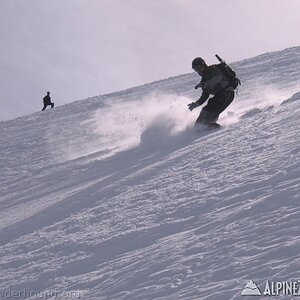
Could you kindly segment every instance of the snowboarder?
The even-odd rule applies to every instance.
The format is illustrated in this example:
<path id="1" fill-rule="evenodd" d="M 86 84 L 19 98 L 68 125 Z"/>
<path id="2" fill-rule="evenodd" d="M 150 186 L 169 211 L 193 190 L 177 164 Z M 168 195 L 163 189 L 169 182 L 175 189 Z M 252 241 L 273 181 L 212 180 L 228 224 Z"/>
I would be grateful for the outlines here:
<path id="1" fill-rule="evenodd" d="M 47 94 L 43 99 L 44 106 L 42 110 L 43 111 L 48 107 L 46 106 L 51 106 L 52 109 L 54 107 L 54 103 L 51 102 L 50 92 L 48 90 Z"/>
<path id="2" fill-rule="evenodd" d="M 203 104 L 208 100 L 208 104 L 202 109 L 199 116 L 196 121 L 195 125 L 202 124 L 211 127 L 219 127 L 220 125 L 216 123 L 218 119 L 220 114 L 230 105 L 233 100 L 235 95 L 234 90 L 236 87 L 224 72 L 221 67 L 222 63 L 218 65 L 207 66 L 206 62 L 200 57 L 196 57 L 192 62 L 192 69 L 197 72 L 202 79 L 199 84 L 195 86 L 195 89 L 202 88 L 202 94 L 200 98 L 195 102 L 188 104 L 190 111 Z M 225 65 L 235 74 L 224 62 Z M 214 97 L 209 98 L 211 94 Z"/>

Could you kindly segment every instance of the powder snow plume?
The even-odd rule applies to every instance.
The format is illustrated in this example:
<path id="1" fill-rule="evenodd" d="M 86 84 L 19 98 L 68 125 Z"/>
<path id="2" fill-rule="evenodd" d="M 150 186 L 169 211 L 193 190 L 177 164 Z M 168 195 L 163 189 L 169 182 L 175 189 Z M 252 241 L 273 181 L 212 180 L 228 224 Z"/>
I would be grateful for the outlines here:
<path id="1" fill-rule="evenodd" d="M 193 123 L 193 118 L 185 106 L 191 101 L 187 97 L 181 96 L 162 94 L 154 94 L 138 100 L 114 102 L 113 104 L 98 110 L 92 119 L 88 120 L 87 123 L 92 129 L 93 135 L 98 143 L 98 151 L 103 150 L 105 153 L 110 155 L 139 145 L 144 134 L 153 128 L 158 139 L 172 138 L 184 130 Z"/>

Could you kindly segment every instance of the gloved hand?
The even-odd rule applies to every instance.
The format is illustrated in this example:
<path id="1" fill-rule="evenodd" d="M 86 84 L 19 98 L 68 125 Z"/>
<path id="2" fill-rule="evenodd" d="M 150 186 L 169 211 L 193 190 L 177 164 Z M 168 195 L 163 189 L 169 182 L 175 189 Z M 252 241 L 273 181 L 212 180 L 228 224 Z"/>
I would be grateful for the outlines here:
<path id="1" fill-rule="evenodd" d="M 199 89 L 197 88 L 201 87 L 201 83 L 200 83 L 196 85 L 195 88 L 195 89 Z"/>
<path id="2" fill-rule="evenodd" d="M 188 107 L 190 111 L 191 111 L 198 106 L 195 102 L 191 102 L 193 103 L 188 104 Z"/>

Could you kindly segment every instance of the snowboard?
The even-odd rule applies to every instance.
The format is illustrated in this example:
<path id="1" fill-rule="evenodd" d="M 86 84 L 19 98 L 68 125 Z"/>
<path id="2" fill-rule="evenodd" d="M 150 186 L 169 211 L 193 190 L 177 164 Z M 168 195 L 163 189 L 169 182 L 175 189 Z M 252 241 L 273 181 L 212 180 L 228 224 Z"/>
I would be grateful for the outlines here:
<path id="1" fill-rule="evenodd" d="M 220 124 L 216 123 L 208 123 L 207 125 L 208 129 L 221 129 L 222 127 Z"/>
<path id="2" fill-rule="evenodd" d="M 223 127 L 219 124 L 217 123 L 209 123 L 207 124 L 195 124 L 196 131 L 200 133 L 203 133 L 218 130 L 216 129 L 220 129 Z"/>

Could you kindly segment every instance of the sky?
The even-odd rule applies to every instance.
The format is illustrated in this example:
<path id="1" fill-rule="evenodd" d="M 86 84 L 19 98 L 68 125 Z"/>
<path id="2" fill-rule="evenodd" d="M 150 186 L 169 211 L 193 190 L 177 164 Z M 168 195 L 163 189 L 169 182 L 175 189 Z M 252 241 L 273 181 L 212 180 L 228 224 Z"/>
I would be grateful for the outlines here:
<path id="1" fill-rule="evenodd" d="M 209 63 L 216 63 L 215 56 L 216 52 L 228 62 L 236 61 L 265 53 L 300 45 L 300 20 L 299 16 L 300 4 L 299 0 L 121 0 L 0 0 L 0 120 L 6 120 L 41 110 L 43 96 L 49 91 L 56 106 L 86 98 L 122 90 L 154 81 L 191 72 L 191 62 L 194 57 L 201 56 Z"/>

